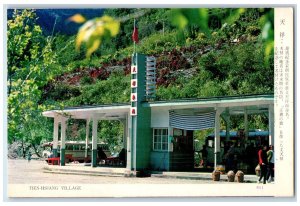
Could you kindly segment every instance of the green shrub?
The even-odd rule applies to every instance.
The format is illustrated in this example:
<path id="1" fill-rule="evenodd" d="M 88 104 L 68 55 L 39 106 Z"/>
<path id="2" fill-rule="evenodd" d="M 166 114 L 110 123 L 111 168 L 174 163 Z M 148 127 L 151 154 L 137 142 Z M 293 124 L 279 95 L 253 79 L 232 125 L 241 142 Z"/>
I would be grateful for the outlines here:
<path id="1" fill-rule="evenodd" d="M 78 87 L 67 85 L 62 83 L 54 86 L 54 88 L 49 91 L 46 95 L 46 96 L 48 99 L 52 99 L 56 101 L 67 100 L 73 97 L 76 97 L 80 95 L 81 93 Z"/>

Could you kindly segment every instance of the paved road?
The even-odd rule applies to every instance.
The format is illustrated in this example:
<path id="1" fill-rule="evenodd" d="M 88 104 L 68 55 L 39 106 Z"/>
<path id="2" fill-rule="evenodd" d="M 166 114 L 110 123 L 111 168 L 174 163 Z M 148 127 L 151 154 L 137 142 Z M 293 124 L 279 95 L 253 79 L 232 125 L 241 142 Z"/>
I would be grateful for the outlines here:
<path id="1" fill-rule="evenodd" d="M 45 161 L 36 160 L 32 160 L 29 162 L 26 160 L 8 160 L 8 183 L 11 184 L 75 184 L 138 184 L 204 184 L 233 184 L 235 183 L 223 182 L 216 182 L 209 180 L 194 180 L 186 179 L 166 178 L 150 177 L 146 178 L 126 177 L 118 177 L 96 176 L 81 175 L 63 174 L 58 174 L 44 173 L 42 168 L 46 165 Z"/>

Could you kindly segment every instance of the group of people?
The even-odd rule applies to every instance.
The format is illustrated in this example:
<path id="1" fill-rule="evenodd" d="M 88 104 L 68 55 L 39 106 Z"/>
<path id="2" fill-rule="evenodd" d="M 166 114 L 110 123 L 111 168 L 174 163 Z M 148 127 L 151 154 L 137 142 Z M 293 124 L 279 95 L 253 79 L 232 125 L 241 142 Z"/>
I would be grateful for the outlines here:
<path id="1" fill-rule="evenodd" d="M 267 182 L 274 182 L 274 152 L 272 144 L 269 147 L 265 145 L 263 146 L 259 146 L 259 149 L 255 148 L 253 143 L 249 144 L 244 151 L 245 152 L 240 153 L 237 148 L 237 145 L 231 142 L 229 142 L 224 145 L 224 159 L 225 167 L 227 171 L 232 170 L 236 172 L 238 168 L 237 167 L 238 162 L 241 161 L 245 162 L 253 171 L 257 164 L 258 163 L 260 167 L 260 176 L 258 182 L 263 182 L 264 184 Z M 207 166 L 208 151 L 207 150 L 206 145 L 203 145 L 203 149 L 199 151 L 202 157 L 201 164 L 204 168 Z"/>
<path id="2" fill-rule="evenodd" d="M 259 183 L 261 183 L 263 180 L 263 184 L 266 184 L 266 181 L 270 182 L 274 181 L 274 152 L 273 147 L 271 144 L 268 148 L 265 144 L 264 146 L 262 146 L 258 152 L 258 157 L 260 169 L 260 176 L 258 182 Z"/>

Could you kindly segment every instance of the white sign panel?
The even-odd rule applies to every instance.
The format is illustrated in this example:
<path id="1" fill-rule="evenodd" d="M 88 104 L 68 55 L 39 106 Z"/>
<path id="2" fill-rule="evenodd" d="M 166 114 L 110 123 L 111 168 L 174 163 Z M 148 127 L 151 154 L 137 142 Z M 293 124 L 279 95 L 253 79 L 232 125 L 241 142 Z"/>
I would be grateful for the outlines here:
<path id="1" fill-rule="evenodd" d="M 136 116 L 137 114 L 137 107 L 131 107 L 130 110 L 130 115 L 132 116 Z"/>
<path id="2" fill-rule="evenodd" d="M 138 69 L 137 66 L 131 66 L 131 74 L 137 74 Z"/>
<path id="3" fill-rule="evenodd" d="M 131 93 L 131 100 L 132 102 L 136 102 L 137 100 L 137 93 Z"/>
<path id="4" fill-rule="evenodd" d="M 136 88 L 137 86 L 137 79 L 132 79 L 131 82 L 131 88 Z"/>

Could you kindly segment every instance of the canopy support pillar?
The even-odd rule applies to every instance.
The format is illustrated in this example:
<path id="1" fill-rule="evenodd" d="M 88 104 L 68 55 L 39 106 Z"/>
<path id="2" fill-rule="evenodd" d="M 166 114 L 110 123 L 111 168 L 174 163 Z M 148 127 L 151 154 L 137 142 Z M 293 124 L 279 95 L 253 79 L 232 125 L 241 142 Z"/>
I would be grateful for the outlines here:
<path id="1" fill-rule="evenodd" d="M 125 119 L 121 120 L 121 121 L 123 125 L 123 149 L 124 147 L 127 151 L 127 144 L 128 130 L 128 121 L 126 117 Z"/>
<path id="2" fill-rule="evenodd" d="M 89 136 L 90 126 L 89 128 L 90 119 L 87 119 L 86 122 L 86 134 L 85 149 L 85 158 L 88 158 L 89 144 Z"/>
<path id="3" fill-rule="evenodd" d="M 93 167 L 97 167 L 97 133 L 98 121 L 94 116 L 93 120 L 92 131 L 92 162 L 91 166 Z"/>
<path id="4" fill-rule="evenodd" d="M 214 167 L 216 170 L 217 165 L 220 161 L 220 116 L 221 114 L 224 110 L 224 108 L 216 108 L 215 119 L 215 138 L 214 143 L 215 141 L 214 159 Z"/>
<path id="5" fill-rule="evenodd" d="M 269 110 L 268 108 L 269 114 L 269 119 L 268 117 L 269 121 L 269 145 L 273 145 L 274 147 L 274 105 L 269 105 Z"/>
<path id="6" fill-rule="evenodd" d="M 132 129 L 130 128 L 132 128 L 131 124 L 132 120 L 131 122 L 131 117 L 128 113 L 126 117 L 127 125 L 127 137 L 126 135 L 127 141 L 126 140 L 127 148 L 127 152 L 126 167 L 128 171 L 131 171 L 132 163 L 132 158 L 131 154 L 132 154 L 131 150 L 132 146 L 132 138 L 131 140 L 132 134 L 131 136 Z"/>
<path id="7" fill-rule="evenodd" d="M 61 122 L 61 140 L 60 155 L 60 164 L 61 166 L 65 166 L 65 147 L 66 131 L 66 122 L 67 118 L 62 117 Z"/>
<path id="8" fill-rule="evenodd" d="M 58 117 L 56 114 L 54 117 L 54 124 L 53 137 L 53 141 L 52 152 L 54 157 L 57 157 L 58 155 L 57 151 L 58 145 L 58 132 L 59 122 Z"/>

